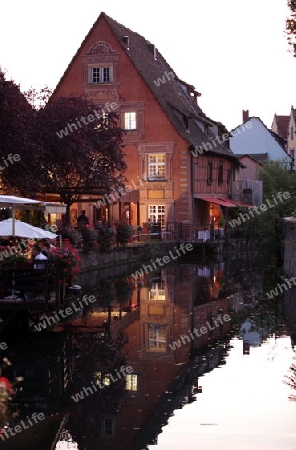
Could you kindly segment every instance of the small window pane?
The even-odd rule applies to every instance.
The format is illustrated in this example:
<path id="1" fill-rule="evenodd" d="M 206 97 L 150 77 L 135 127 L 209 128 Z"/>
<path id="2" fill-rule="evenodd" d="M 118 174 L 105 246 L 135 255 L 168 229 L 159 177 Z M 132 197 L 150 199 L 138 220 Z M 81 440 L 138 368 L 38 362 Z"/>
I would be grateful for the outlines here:
<path id="1" fill-rule="evenodd" d="M 134 112 L 129 112 L 124 114 L 124 129 L 127 130 L 135 130 L 136 128 L 136 113 Z"/>
<path id="2" fill-rule="evenodd" d="M 92 71 L 92 82 L 95 83 L 100 83 L 100 68 L 93 68 Z"/>
<path id="3" fill-rule="evenodd" d="M 134 374 L 130 374 L 126 375 L 126 390 L 137 391 L 138 387 L 137 388 L 138 375 Z"/>
<path id="4" fill-rule="evenodd" d="M 149 324 L 148 327 L 148 335 L 149 333 L 148 340 L 149 340 L 148 345 L 150 350 L 159 351 L 165 351 L 166 347 L 166 326 L 164 325 Z"/>
<path id="5" fill-rule="evenodd" d="M 105 83 L 110 81 L 110 71 L 109 67 L 104 67 L 103 70 L 103 82 Z"/>
<path id="6" fill-rule="evenodd" d="M 165 179 L 165 154 L 151 154 L 149 155 L 148 156 L 148 177 L 150 180 L 157 179 Z"/>

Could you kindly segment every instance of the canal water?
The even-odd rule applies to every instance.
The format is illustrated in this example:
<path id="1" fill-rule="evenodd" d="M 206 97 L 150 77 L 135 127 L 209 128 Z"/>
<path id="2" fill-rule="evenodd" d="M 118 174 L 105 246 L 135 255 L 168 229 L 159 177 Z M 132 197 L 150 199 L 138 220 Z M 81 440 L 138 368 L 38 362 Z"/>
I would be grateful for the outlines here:
<path id="1" fill-rule="evenodd" d="M 289 450 L 296 449 L 296 391 L 287 382 L 289 376 L 296 382 L 291 369 L 295 356 L 296 288 L 270 299 L 265 295 L 279 283 L 272 268 L 264 268 L 255 259 L 234 257 L 229 261 L 198 262 L 192 258 L 136 278 L 131 273 L 116 279 L 111 278 L 101 281 L 93 294 L 98 300 L 66 321 L 51 328 L 51 332 L 65 336 L 63 369 L 65 390 L 58 400 L 53 386 L 61 377 L 56 374 L 51 384 L 50 398 L 37 393 L 40 402 L 31 405 L 31 410 L 43 411 L 53 418 L 57 411 L 64 419 L 58 431 L 59 437 L 55 449 L 102 450 L 189 450 L 199 448 L 203 450 Z M 53 449 L 48 441 L 31 449 Z"/>
<path id="2" fill-rule="evenodd" d="M 72 323 L 78 334 L 99 324 L 110 324 L 110 341 L 116 342 L 118 333 L 123 335 L 119 343 L 125 356 L 118 364 L 113 350 L 104 372 L 112 372 L 112 367 L 132 367 L 133 373 L 125 375 L 125 383 L 119 387 L 118 372 L 113 371 L 114 382 L 105 381 L 114 391 L 95 411 L 91 409 L 91 400 L 78 418 L 78 423 L 83 417 L 84 423 L 78 448 L 85 449 L 141 450 L 146 449 L 194 449 L 198 447 L 204 450 L 229 449 L 269 449 L 296 449 L 296 402 L 292 402 L 293 389 L 284 383 L 293 360 L 295 342 L 288 322 L 293 325 L 293 292 L 285 299 L 277 297 L 268 301 L 265 294 L 278 283 L 272 270 L 262 269 L 253 259 L 232 259 L 232 263 L 216 262 L 198 264 L 193 260 L 180 263 L 136 280 L 128 276 L 120 280 L 111 280 L 100 287 L 98 294 L 105 306 Z M 73 434 L 79 436 L 77 421 L 69 419 Z M 227 312 L 232 320 L 217 322 L 217 316 L 223 317 Z M 91 437 L 85 432 L 88 424 L 93 433 Z M 98 374 L 102 370 L 98 363 Z"/>

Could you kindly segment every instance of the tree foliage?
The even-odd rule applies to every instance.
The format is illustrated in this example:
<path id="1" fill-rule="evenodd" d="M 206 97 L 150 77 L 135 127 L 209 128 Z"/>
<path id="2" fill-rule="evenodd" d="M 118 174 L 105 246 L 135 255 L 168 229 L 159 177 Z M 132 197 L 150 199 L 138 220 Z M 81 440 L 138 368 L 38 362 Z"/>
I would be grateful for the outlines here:
<path id="1" fill-rule="evenodd" d="M 287 18 L 286 23 L 286 30 L 288 42 L 289 44 L 294 57 L 296 56 L 296 0 L 288 0 L 288 6 L 291 12 L 290 11 L 290 16 Z"/>
<path id="2" fill-rule="evenodd" d="M 296 212 L 296 178 L 295 174 L 286 170 L 281 167 L 280 163 L 271 162 L 266 164 L 263 169 L 259 172 L 258 176 L 263 182 L 263 204 L 267 205 L 268 209 L 258 215 L 254 212 L 254 217 L 243 223 L 242 228 L 245 234 L 251 239 L 255 239 L 256 241 L 259 254 L 268 259 L 268 263 L 275 263 L 281 265 L 282 261 L 283 247 L 283 217 L 288 216 L 293 216 Z M 281 202 L 277 196 L 280 191 L 282 193 L 287 192 L 290 194 L 290 198 Z M 268 207 L 268 201 L 274 206 Z M 276 200 L 278 203 L 276 206 Z"/>
<path id="3" fill-rule="evenodd" d="M 94 105 L 90 105 L 83 98 L 59 98 L 49 102 L 46 107 L 39 110 L 36 115 L 34 140 L 42 151 L 38 152 L 34 159 L 35 168 L 34 173 L 38 173 L 39 192 L 57 193 L 63 202 L 69 206 L 79 199 L 81 194 L 97 194 L 105 191 L 108 186 L 118 187 L 122 185 L 124 179 L 122 174 L 125 169 L 124 155 L 122 151 L 122 131 L 117 125 L 117 115 L 109 112 L 107 120 L 103 114 L 97 114 L 96 120 L 90 123 L 84 124 L 81 119 L 89 116 L 95 109 Z M 60 130 L 67 130 L 68 134 L 61 137 Z"/>
<path id="4" fill-rule="evenodd" d="M 123 130 L 117 126 L 117 116 L 114 112 L 110 112 L 107 117 L 97 106 L 89 104 L 82 98 L 49 98 L 51 93 L 48 87 L 38 91 L 32 88 L 23 95 L 14 81 L 6 81 L 4 74 L 0 72 L 0 162 L 10 154 L 19 154 L 20 158 L 17 162 L 12 163 L 0 173 L 2 180 L 4 193 L 10 193 L 17 192 L 22 195 L 35 198 L 38 194 L 50 193 L 59 195 L 61 200 L 67 204 L 67 216 L 69 220 L 69 208 L 83 194 L 95 194 L 104 193 L 110 187 L 117 188 L 123 185 L 124 179 L 123 173 L 126 166 L 122 149 L 122 138 Z"/>
<path id="5" fill-rule="evenodd" d="M 12 81 L 6 81 L 4 73 L 0 72 L 0 161 L 1 169 L 0 174 L 2 185 L 2 193 L 12 193 L 19 192 L 26 195 L 27 168 L 26 161 L 31 160 L 31 156 L 34 145 L 31 138 L 31 129 L 33 124 L 34 112 L 32 107 L 21 92 L 19 87 Z M 20 159 L 16 162 L 12 159 L 8 160 L 9 155 L 19 155 Z M 22 180 L 18 183 L 15 183 L 16 179 Z"/>

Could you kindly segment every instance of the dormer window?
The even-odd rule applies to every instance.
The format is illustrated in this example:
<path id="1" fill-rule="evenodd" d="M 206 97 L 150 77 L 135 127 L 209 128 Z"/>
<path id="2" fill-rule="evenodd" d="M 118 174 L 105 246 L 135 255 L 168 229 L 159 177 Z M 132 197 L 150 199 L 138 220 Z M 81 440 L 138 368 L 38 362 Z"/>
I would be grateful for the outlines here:
<path id="1" fill-rule="evenodd" d="M 187 132 L 189 132 L 189 120 L 188 116 L 184 115 L 183 114 L 183 119 L 185 127 Z"/>
<path id="2" fill-rule="evenodd" d="M 94 84 L 109 83 L 113 82 L 113 66 L 110 64 L 99 64 L 97 65 L 93 65 L 89 66 L 89 83 Z"/>

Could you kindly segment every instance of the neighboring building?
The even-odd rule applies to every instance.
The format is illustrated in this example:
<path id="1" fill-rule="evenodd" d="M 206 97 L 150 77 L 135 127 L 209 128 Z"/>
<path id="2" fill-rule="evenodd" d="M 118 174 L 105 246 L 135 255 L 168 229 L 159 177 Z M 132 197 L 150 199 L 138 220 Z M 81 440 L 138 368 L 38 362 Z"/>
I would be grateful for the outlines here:
<path id="1" fill-rule="evenodd" d="M 277 134 L 283 139 L 287 142 L 288 138 L 288 132 L 290 117 L 288 116 L 280 115 L 276 115 L 275 113 L 274 118 L 272 124 L 271 130 Z"/>
<path id="2" fill-rule="evenodd" d="M 194 87 L 179 79 L 175 73 L 155 47 L 143 37 L 120 24 L 102 12 L 70 63 L 55 90 L 53 97 L 82 96 L 101 108 L 116 110 L 119 116 L 119 124 L 126 132 L 124 140 L 127 168 L 126 174 L 128 190 L 119 201 L 106 200 L 105 205 L 97 206 L 91 198 L 85 198 L 85 202 L 72 207 L 72 219 L 84 208 L 92 224 L 99 220 L 124 220 L 133 225 L 142 225 L 147 222 L 160 222 L 163 229 L 170 222 L 178 222 L 200 226 L 208 224 L 211 219 L 212 204 L 217 205 L 217 214 L 222 216 L 222 210 L 218 205 L 227 207 L 232 182 L 236 179 L 239 162 L 230 149 L 228 140 L 229 134 L 223 125 L 208 118 L 199 107 L 197 100 L 200 95 Z"/>
<path id="3" fill-rule="evenodd" d="M 285 140 L 271 130 L 267 128 L 260 118 L 256 117 L 252 117 L 250 118 L 245 116 L 245 120 L 252 125 L 246 132 L 240 132 L 241 127 L 247 122 L 244 123 L 230 132 L 234 135 L 230 139 L 230 147 L 235 154 L 246 155 L 244 154 L 261 155 L 267 153 L 268 161 L 277 161 L 282 162 L 283 166 L 290 171 L 293 161 L 292 157 L 287 152 L 285 148 L 286 146 Z"/>
<path id="4" fill-rule="evenodd" d="M 261 155 L 252 154 L 236 155 L 241 163 L 242 165 L 240 166 L 239 173 L 238 177 L 240 181 L 251 180 L 257 180 L 259 171 L 263 169 L 264 167 L 263 161 L 268 161 L 268 154 L 266 153 Z"/>
<path id="5" fill-rule="evenodd" d="M 288 128 L 288 133 L 287 146 L 288 146 L 287 150 L 293 159 L 293 169 L 294 171 L 296 167 L 295 164 L 296 144 L 296 109 L 292 108 L 294 107 L 292 105 L 290 116 Z"/>
<path id="6" fill-rule="evenodd" d="M 292 105 L 291 109 L 290 116 L 279 116 L 275 114 L 272 125 L 272 130 L 285 140 L 287 153 L 293 158 L 293 170 L 295 170 L 295 161 L 296 139 L 296 110 Z"/>
<path id="7" fill-rule="evenodd" d="M 239 169 L 238 180 L 232 183 L 232 200 L 239 201 L 257 206 L 262 205 L 263 193 L 263 182 L 258 179 L 258 172 L 264 168 L 263 162 L 269 158 L 267 153 L 264 154 L 253 155 L 255 154 L 236 155 L 241 163 L 241 165 Z"/>

